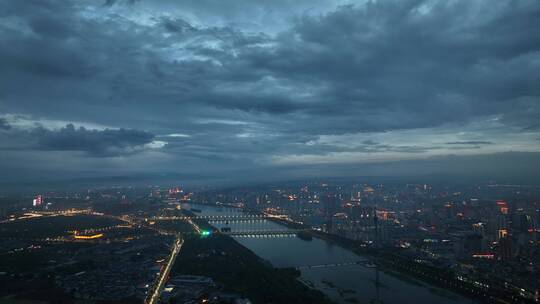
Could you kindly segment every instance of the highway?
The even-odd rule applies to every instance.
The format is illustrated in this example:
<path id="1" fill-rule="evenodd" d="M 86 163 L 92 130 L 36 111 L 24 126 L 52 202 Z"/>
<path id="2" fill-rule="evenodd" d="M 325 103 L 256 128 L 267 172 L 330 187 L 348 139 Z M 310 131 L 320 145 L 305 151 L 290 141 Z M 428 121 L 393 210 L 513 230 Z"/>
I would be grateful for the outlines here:
<path id="1" fill-rule="evenodd" d="M 187 221 L 195 230 L 197 233 L 201 233 L 202 230 L 200 228 L 191 218 L 188 218 Z"/>
<path id="2" fill-rule="evenodd" d="M 166 266 L 160 274 L 160 276 L 157 281 L 157 283 L 152 290 L 152 292 L 144 303 L 153 304 L 158 303 L 161 293 L 169 275 L 171 269 L 175 261 L 178 254 L 179 253 L 184 242 L 182 238 L 179 235 L 174 242 L 173 249 L 170 256 Z"/>

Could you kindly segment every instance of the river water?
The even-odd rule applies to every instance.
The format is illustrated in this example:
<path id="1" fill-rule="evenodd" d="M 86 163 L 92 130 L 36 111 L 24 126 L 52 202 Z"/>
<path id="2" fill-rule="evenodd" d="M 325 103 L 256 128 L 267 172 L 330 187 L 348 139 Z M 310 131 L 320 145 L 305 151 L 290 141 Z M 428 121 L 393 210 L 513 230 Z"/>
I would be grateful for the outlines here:
<path id="1" fill-rule="evenodd" d="M 419 281 L 409 276 L 398 274 L 391 274 L 359 264 L 344 266 L 301 268 L 301 280 L 322 291 L 337 303 L 434 303 L 441 304 L 470 303 L 478 303 L 451 292 Z M 303 240 L 293 235 L 285 235 L 268 237 L 240 236 L 234 238 L 240 243 L 276 267 L 297 267 L 313 265 L 354 262 L 368 259 L 329 242 L 316 238 L 310 241 Z M 267 220 L 251 220 L 247 221 L 218 221 L 209 223 L 217 228 L 230 227 L 232 231 L 265 231 L 274 230 L 279 231 L 288 230 L 286 226 Z M 240 215 L 241 210 L 233 208 L 223 208 L 211 206 L 190 204 L 184 206 L 187 210 L 192 206 L 202 211 L 196 215 Z"/>

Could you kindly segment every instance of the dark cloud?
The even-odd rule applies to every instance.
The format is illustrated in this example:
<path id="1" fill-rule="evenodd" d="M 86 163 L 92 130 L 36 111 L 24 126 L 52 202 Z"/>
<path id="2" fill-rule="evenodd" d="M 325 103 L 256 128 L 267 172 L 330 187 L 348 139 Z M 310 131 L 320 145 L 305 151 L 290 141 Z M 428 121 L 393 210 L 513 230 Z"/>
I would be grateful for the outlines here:
<path id="1" fill-rule="evenodd" d="M 500 153 L 462 156 L 454 155 L 440 156 L 417 160 L 405 160 L 353 165 L 349 164 L 343 165 L 338 164 L 330 166 L 326 164 L 297 168 L 291 171 L 301 171 L 300 175 L 317 176 L 318 172 L 339 168 L 343 174 L 350 176 L 358 176 L 359 172 L 364 176 L 419 176 L 427 181 L 442 178 L 446 181 L 455 181 L 456 177 L 463 179 L 475 178 L 492 179 L 497 179 L 504 181 L 520 182 L 526 184 L 540 183 L 536 168 L 540 165 L 540 153 L 536 152 L 525 153 L 521 152 Z"/>
<path id="2" fill-rule="evenodd" d="M 530 61 L 522 60 L 540 49 L 540 40 L 520 31 L 516 36 L 514 30 L 535 24 L 540 27 L 540 18 L 534 18 L 540 11 L 539 3 L 529 2 L 518 5 L 501 5 L 493 15 L 480 15 L 476 9 L 461 2 L 454 4 L 435 4 L 427 15 L 420 12 L 423 1 L 379 1 L 360 8 L 348 6 L 322 17 L 307 17 L 299 20 L 290 37 L 283 37 L 277 49 L 251 55 L 253 65 L 272 71 L 283 77 L 327 88 L 320 96 L 326 101 L 306 106 L 306 110 L 324 119 L 325 115 L 342 118 L 334 128 L 334 132 L 342 132 L 338 127 L 340 121 L 351 124 L 350 118 L 355 114 L 355 124 L 348 126 L 349 130 L 368 130 L 425 127 L 437 125 L 450 121 L 460 121 L 483 115 L 530 110 L 530 106 L 511 110 L 513 100 L 525 96 L 540 96 L 540 89 L 535 85 L 540 79 L 540 75 L 529 68 Z M 460 18 L 475 18 L 475 24 L 462 23 Z M 504 20 L 514 20 L 508 25 Z"/>
<path id="3" fill-rule="evenodd" d="M 188 22 L 184 20 L 179 18 L 173 19 L 167 18 L 163 18 L 162 21 L 163 26 L 168 32 L 183 33 L 193 31 L 197 31 L 197 29 Z"/>
<path id="4" fill-rule="evenodd" d="M 455 142 L 447 142 L 444 144 L 449 145 L 490 145 L 494 143 L 490 141 L 457 141 Z"/>
<path id="5" fill-rule="evenodd" d="M 519 132 L 519 147 L 525 147 L 524 141 L 536 142 L 540 112 L 540 36 L 533 30 L 540 27 L 540 3 L 534 0 L 514 1 L 465 1 L 437 2 L 417 0 L 370 1 L 365 4 L 339 5 L 321 0 L 282 0 L 259 3 L 245 0 L 230 2 L 207 0 L 191 1 L 160 1 L 108 0 L 97 3 L 93 1 L 8 1 L 0 1 L 0 93 L 0 112 L 11 115 L 22 114 L 37 121 L 88 122 L 109 127 L 105 132 L 66 126 L 58 132 L 44 128 L 21 132 L 13 121 L 0 120 L 4 149 L 19 149 L 43 151 L 72 151 L 95 156 L 129 155 L 154 139 L 153 134 L 169 144 L 160 151 L 159 168 L 168 168 L 171 163 L 185 163 L 197 169 L 208 162 L 218 171 L 238 166 L 245 172 L 261 166 L 272 166 L 271 158 L 289 155 L 332 156 L 341 153 L 389 153 L 408 156 L 481 149 L 496 141 L 501 132 L 511 139 Z M 410 142 L 399 140 L 397 131 L 435 130 L 439 131 L 454 128 L 435 142 L 428 136 Z M 359 139 L 310 145 L 323 136 L 346 136 L 351 134 L 367 134 Z M 472 136 L 448 136 L 462 132 Z M 166 137 L 178 133 L 185 137 Z"/>
<path id="6" fill-rule="evenodd" d="M 11 127 L 5 119 L 0 118 L 0 130 L 10 130 L 11 128 Z"/>
<path id="7" fill-rule="evenodd" d="M 274 37 L 260 33 L 251 33 L 232 26 L 193 25 L 181 17 L 159 17 L 155 26 L 143 25 L 124 19 L 81 18 L 78 13 L 81 8 L 71 2 L 55 3 L 62 16 L 50 13 L 53 9 L 49 7 L 38 15 L 27 10 L 32 4 L 18 4 L 26 14 L 19 14 L 39 36 L 51 38 L 47 41 L 26 36 L 16 32 L 5 32 L 6 40 L 23 52 L 2 54 L 7 68 L 28 74 L 20 80 L 31 81 L 37 77 L 60 77 L 72 79 L 69 84 L 89 93 L 88 98 L 99 104 L 106 102 L 136 104 L 131 110 L 158 116 L 179 106 L 188 106 L 192 109 L 212 108 L 281 115 L 278 119 L 284 124 L 294 123 L 299 133 L 328 134 L 430 127 L 453 121 L 467 121 L 483 115 L 502 115 L 508 123 L 520 123 L 524 115 L 540 117 L 540 109 L 520 99 L 525 96 L 537 100 L 540 93 L 537 84 L 540 80 L 533 59 L 540 45 L 538 39 L 519 29 L 538 27 L 538 4 L 532 1 L 515 4 L 505 1 L 483 14 L 478 8 L 489 4 L 468 5 L 464 1 L 436 4 L 420 1 L 377 1 L 364 6 L 344 6 L 323 15 L 306 15 L 299 17 L 291 28 Z M 43 93 L 56 103 L 81 98 L 62 91 L 53 79 L 40 79 L 56 89 Z M 148 99 L 161 105 L 149 113 Z M 174 56 L 164 56 L 163 51 L 182 54 L 176 61 Z M 20 85 L 6 91 L 13 96 Z M 174 33 L 172 37 L 160 38 L 164 32 Z M 40 57 L 32 53 L 34 49 L 40 49 Z M 85 80 L 90 76 L 96 77 L 91 83 Z M 31 99 L 35 96 L 22 96 Z"/>
<path id="8" fill-rule="evenodd" d="M 362 144 L 367 145 L 377 145 L 380 144 L 372 140 L 364 140 L 362 143 Z"/>
<path id="9" fill-rule="evenodd" d="M 105 6 L 110 7 L 116 4 L 123 4 L 132 5 L 140 1 L 138 0 L 104 0 L 106 1 L 102 4 Z"/>
<path id="10" fill-rule="evenodd" d="M 307 153 L 324 155 L 328 153 L 335 152 L 357 152 L 371 154 L 392 152 L 409 153 L 419 153 L 442 149 L 443 148 L 439 146 L 427 145 L 404 145 L 374 144 L 368 143 L 368 144 L 345 146 L 325 145 L 327 144 L 318 145 L 311 149 L 306 149 L 301 152 Z"/>
<path id="11" fill-rule="evenodd" d="M 540 130 L 540 124 L 533 124 L 535 125 L 531 125 L 523 128 L 522 130 L 525 131 L 536 131 Z"/>
<path id="12" fill-rule="evenodd" d="M 99 157 L 124 156 L 143 151 L 144 145 L 153 142 L 154 135 L 143 131 L 131 129 L 107 129 L 103 130 L 87 129 L 83 127 L 76 128 L 73 124 L 69 124 L 64 127 L 57 130 L 50 130 L 38 125 L 30 129 L 13 129 L 5 128 L 10 132 L 5 132 L 2 139 L 3 143 L 0 150 L 26 150 L 49 151 L 73 151 L 82 152 L 90 156 Z"/>
<path id="13" fill-rule="evenodd" d="M 42 128 L 37 128 L 31 132 L 35 135 L 37 139 L 39 149 L 58 151 L 78 151 L 85 152 L 94 156 L 113 156 L 132 153 L 137 151 L 142 146 L 153 141 L 154 135 L 143 131 L 128 129 L 111 130 L 107 129 L 101 131 L 95 130 L 89 130 L 83 127 L 75 128 L 73 124 L 69 124 L 57 131 L 52 131 Z"/>

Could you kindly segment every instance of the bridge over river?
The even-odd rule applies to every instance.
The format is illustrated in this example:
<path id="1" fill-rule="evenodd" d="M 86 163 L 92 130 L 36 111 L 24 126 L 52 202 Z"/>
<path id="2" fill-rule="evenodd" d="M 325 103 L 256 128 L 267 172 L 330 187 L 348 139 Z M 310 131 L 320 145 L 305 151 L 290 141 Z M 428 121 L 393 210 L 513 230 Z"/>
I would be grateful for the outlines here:
<path id="1" fill-rule="evenodd" d="M 306 231 L 299 229 L 289 229 L 285 230 L 255 230 L 239 231 L 235 230 L 231 231 L 223 231 L 220 233 L 236 237 L 280 237 L 295 236 L 301 231 Z"/>
<path id="2" fill-rule="evenodd" d="M 185 216 L 155 216 L 148 219 L 158 221 L 170 221 L 183 220 L 194 219 L 194 218 L 206 220 L 210 222 L 221 221 L 241 221 L 258 220 L 262 220 L 272 218 L 283 218 L 279 216 L 273 216 L 262 214 L 233 214 L 231 215 L 207 215 Z"/>
<path id="3" fill-rule="evenodd" d="M 333 263 L 317 264 L 309 265 L 305 265 L 295 266 L 294 268 L 299 269 L 297 270 L 310 269 L 320 268 L 339 267 L 344 266 L 359 265 L 363 265 L 367 267 L 373 268 L 377 267 L 374 263 L 368 260 L 360 260 L 358 261 L 349 262 Z"/>
<path id="4" fill-rule="evenodd" d="M 337 303 L 350 303 L 349 299 L 354 298 L 360 303 L 380 302 L 389 303 L 399 302 L 408 303 L 469 304 L 476 303 L 453 293 L 430 285 L 418 283 L 382 272 L 365 256 L 358 255 L 337 245 L 314 236 L 311 241 L 306 241 L 296 236 L 303 230 L 292 229 L 298 225 L 284 225 L 283 221 L 276 221 L 270 220 L 271 216 L 244 213 L 239 210 L 226 210 L 222 208 L 205 205 L 189 204 L 186 209 L 192 207 L 201 210 L 195 216 L 200 219 L 205 219 L 218 230 L 229 230 L 220 233 L 232 236 L 240 243 L 262 258 L 268 261 L 276 268 L 285 268 L 292 267 L 301 271 L 300 279 L 313 288 L 319 289 Z M 380 286 L 389 286 L 388 292 L 379 292 Z M 351 290 L 351 293 L 343 293 L 342 290 Z"/>

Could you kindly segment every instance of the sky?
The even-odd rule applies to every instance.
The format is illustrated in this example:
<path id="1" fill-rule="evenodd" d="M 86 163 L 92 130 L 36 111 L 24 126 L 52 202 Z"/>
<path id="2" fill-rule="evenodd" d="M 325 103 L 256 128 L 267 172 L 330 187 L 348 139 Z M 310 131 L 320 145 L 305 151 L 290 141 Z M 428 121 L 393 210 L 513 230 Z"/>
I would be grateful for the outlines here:
<path id="1" fill-rule="evenodd" d="M 212 0 L 160 1 L 138 0 L 3 0 L 0 7 L 0 181 L 9 182 L 107 176 L 176 175 L 184 179 L 244 181 L 333 176 L 444 174 L 538 176 L 540 161 L 540 1 L 401 0 L 385 1 L 274 0 L 270 1 L 236 0 L 230 1 Z"/>

